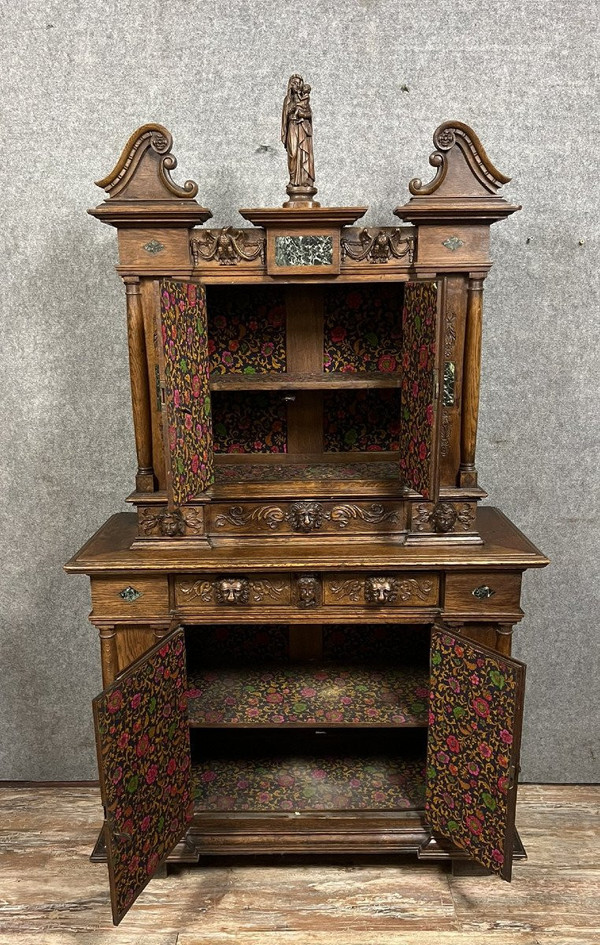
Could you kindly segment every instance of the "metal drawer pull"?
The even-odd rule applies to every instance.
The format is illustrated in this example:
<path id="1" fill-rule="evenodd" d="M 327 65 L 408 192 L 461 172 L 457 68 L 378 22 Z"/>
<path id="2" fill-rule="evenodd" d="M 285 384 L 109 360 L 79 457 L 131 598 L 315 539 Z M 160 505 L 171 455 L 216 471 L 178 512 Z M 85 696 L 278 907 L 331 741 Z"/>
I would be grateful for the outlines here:
<path id="1" fill-rule="evenodd" d="M 128 603 L 131 603 L 138 599 L 142 596 L 141 592 L 132 586 L 128 586 L 121 591 L 118 596 Z"/>
<path id="2" fill-rule="evenodd" d="M 496 593 L 493 589 L 486 585 L 482 585 L 477 587 L 472 591 L 472 595 L 478 599 L 481 600 L 487 599 L 493 596 Z"/>

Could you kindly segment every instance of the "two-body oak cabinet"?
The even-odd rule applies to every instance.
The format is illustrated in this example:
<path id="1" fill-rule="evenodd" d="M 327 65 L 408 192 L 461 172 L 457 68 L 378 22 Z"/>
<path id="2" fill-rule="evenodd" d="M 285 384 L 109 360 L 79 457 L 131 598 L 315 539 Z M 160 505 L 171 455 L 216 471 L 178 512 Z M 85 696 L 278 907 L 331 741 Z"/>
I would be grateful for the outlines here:
<path id="1" fill-rule="evenodd" d="M 219 853 L 409 852 L 472 867 L 476 863 L 509 879 L 513 857 L 523 855 L 514 820 L 525 668 L 510 657 L 511 632 L 520 619 L 521 573 L 548 562 L 498 510 L 482 508 L 475 464 L 483 281 L 489 269 L 489 225 L 517 210 L 496 193 L 507 180 L 494 168 L 473 131 L 459 122 L 446 122 L 434 133 L 433 182 L 412 181 L 410 202 L 394 212 L 412 227 L 355 227 L 366 207 L 329 208 L 316 204 L 308 87 L 293 75 L 284 106 L 282 135 L 288 155 L 290 198 L 282 208 L 241 210 L 252 227 L 203 229 L 211 213 L 196 202 L 196 184 L 174 184 L 170 134 L 160 125 L 145 125 L 130 138 L 113 172 L 99 183 L 110 195 L 92 214 L 118 228 L 119 271 L 126 287 L 132 396 L 138 469 L 131 501 L 137 513 L 114 515 L 66 567 L 91 577 L 92 621 L 100 633 L 104 691 L 93 704 L 105 822 L 95 856 L 108 859 L 114 919 L 119 921 L 166 857 L 188 861 Z"/>

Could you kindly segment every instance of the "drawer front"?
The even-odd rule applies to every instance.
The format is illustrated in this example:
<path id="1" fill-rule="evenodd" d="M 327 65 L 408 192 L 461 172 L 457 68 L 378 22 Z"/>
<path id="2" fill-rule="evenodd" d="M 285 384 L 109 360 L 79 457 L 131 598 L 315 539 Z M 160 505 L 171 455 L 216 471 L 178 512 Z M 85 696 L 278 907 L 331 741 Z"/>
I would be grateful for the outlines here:
<path id="1" fill-rule="evenodd" d="M 397 534 L 405 529 L 405 512 L 403 503 L 399 501 L 363 501 L 359 502 L 311 501 L 282 501 L 267 504 L 255 502 L 233 503 L 213 503 L 208 507 L 207 514 L 209 522 L 208 532 L 216 536 L 227 537 L 296 535 L 304 538 L 308 535 L 381 534 Z"/>
<path id="2" fill-rule="evenodd" d="M 213 611 L 217 608 L 224 610 L 229 608 L 236 609 L 275 607 L 285 607 L 293 603 L 291 575 L 243 574 L 218 576 L 210 575 L 193 575 L 177 577 L 175 581 L 175 605 L 179 611 Z"/>
<path id="3" fill-rule="evenodd" d="M 95 617 L 112 616 L 126 617 L 133 616 L 155 616 L 168 615 L 169 609 L 168 581 L 166 577 L 162 578 L 130 576 L 122 578 L 92 578 L 91 582 L 92 612 Z"/>
<path id="4" fill-rule="evenodd" d="M 349 574 L 345 572 L 326 576 L 323 583 L 323 603 L 327 606 L 347 606 L 355 604 L 362 606 L 399 608 L 406 607 L 426 607 L 437 606 L 439 598 L 439 577 L 434 573 L 421 573 L 417 574 L 406 572 Z"/>
<path id="5" fill-rule="evenodd" d="M 439 579 L 436 573 L 415 574 L 407 573 L 304 573 L 275 574 L 269 573 L 218 575 L 182 575 L 175 578 L 175 604 L 179 613 L 223 613 L 230 609 L 244 612 L 253 609 L 282 608 L 282 618 L 291 612 L 311 612 L 344 608 L 346 613 L 356 610 L 397 608 L 436 607 L 439 600 Z"/>
<path id="6" fill-rule="evenodd" d="M 479 615 L 501 613 L 520 614 L 521 572 L 479 572 L 451 573 L 446 574 L 446 582 L 444 612 Z"/>

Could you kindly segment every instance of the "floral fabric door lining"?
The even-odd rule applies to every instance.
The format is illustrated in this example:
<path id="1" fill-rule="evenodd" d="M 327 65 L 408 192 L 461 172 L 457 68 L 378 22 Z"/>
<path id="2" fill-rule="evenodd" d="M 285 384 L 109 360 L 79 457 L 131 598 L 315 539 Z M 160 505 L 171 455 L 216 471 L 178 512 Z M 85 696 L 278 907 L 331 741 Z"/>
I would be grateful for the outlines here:
<path id="1" fill-rule="evenodd" d="M 436 460 L 436 439 L 438 435 L 439 425 L 437 416 L 440 399 L 436 394 L 435 371 L 438 367 L 439 356 L 438 331 L 438 292 L 436 283 L 426 282 L 409 282 L 405 284 L 402 318 L 403 352 L 402 361 L 400 451 L 400 465 L 406 486 L 428 499 L 435 500 L 438 486 L 438 464 Z"/>
<path id="2" fill-rule="evenodd" d="M 437 628 L 432 632 L 430 708 L 427 754 L 426 810 L 428 822 L 434 833 L 449 840 L 483 866 L 509 880 L 511 876 L 516 796 L 516 779 L 521 735 L 525 673 L 524 665 L 452 633 Z"/>
<path id="3" fill-rule="evenodd" d="M 193 815 L 193 803 L 189 728 L 187 715 L 184 631 L 180 628 L 172 633 L 131 666 L 94 700 L 93 705 L 101 792 L 105 813 L 104 833 L 107 850 L 113 921 L 119 923 L 162 862 L 182 838 Z"/>
<path id="4" fill-rule="evenodd" d="M 164 387 L 163 428 L 167 449 L 167 485 L 170 502 L 177 508 L 208 488 L 214 481 L 210 390 L 205 290 L 202 285 L 162 279 L 160 287 L 159 361 L 161 378 Z"/>

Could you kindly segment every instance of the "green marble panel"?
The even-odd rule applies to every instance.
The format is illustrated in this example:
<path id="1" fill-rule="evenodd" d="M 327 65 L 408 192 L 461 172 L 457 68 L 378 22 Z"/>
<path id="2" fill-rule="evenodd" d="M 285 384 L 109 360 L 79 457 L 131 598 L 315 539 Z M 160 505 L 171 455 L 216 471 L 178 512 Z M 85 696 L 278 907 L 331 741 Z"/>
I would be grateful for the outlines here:
<path id="1" fill-rule="evenodd" d="M 276 236 L 275 241 L 275 262 L 277 266 L 287 267 L 294 266 L 330 266 L 333 262 L 333 236 L 292 236 Z"/>

